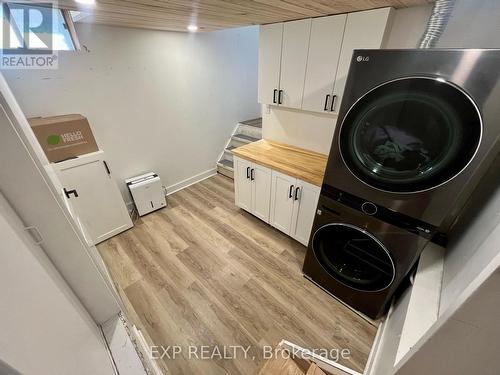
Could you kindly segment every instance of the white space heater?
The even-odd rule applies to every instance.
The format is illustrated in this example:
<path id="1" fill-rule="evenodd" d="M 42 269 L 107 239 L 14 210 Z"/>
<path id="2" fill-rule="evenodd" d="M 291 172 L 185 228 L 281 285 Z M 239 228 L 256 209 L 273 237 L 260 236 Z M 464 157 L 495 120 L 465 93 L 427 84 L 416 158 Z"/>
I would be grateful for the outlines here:
<path id="1" fill-rule="evenodd" d="M 166 206 L 166 200 L 164 190 L 159 176 L 153 172 L 130 178 L 125 181 L 133 199 L 139 216 L 142 216 Z"/>

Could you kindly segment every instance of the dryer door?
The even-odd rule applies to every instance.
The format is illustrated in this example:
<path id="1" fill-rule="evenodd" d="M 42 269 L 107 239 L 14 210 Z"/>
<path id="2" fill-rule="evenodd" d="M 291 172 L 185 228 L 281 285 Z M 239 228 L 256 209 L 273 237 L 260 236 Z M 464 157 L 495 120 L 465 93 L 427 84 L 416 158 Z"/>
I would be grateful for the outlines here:
<path id="1" fill-rule="evenodd" d="M 338 281 L 352 288 L 363 291 L 380 291 L 390 286 L 394 280 L 396 271 L 393 261 L 387 250 L 374 236 L 360 228 L 352 225 L 339 223 L 332 223 L 320 227 L 314 234 L 312 247 L 317 260 L 330 275 Z"/>
<path id="2" fill-rule="evenodd" d="M 479 110 L 470 97 L 458 87 L 439 78 L 423 77 L 407 77 L 380 85 L 363 96 L 350 108 L 342 123 L 339 136 L 340 153 L 347 167 L 359 179 L 365 183 L 380 190 L 401 193 L 417 192 L 431 189 L 447 182 L 461 172 L 473 158 L 479 146 L 482 132 L 482 123 Z"/>

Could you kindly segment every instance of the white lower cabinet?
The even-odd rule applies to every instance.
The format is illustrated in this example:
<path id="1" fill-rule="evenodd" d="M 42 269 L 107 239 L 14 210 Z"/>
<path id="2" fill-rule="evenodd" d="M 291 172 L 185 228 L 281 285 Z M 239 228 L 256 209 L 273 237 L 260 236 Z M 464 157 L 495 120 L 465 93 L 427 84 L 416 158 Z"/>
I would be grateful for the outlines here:
<path id="1" fill-rule="evenodd" d="M 234 156 L 234 172 L 235 194 L 235 204 L 249 212 L 265 222 L 269 222 L 270 203 L 271 193 L 271 171 L 270 169 Z"/>
<path id="2" fill-rule="evenodd" d="M 292 217 L 294 205 L 294 190 L 297 179 L 275 171 L 273 171 L 272 176 L 271 201 L 271 205 L 270 224 L 281 231 L 288 235 L 291 235 L 292 221 Z"/>
<path id="3" fill-rule="evenodd" d="M 311 184 L 238 157 L 234 157 L 234 163 L 235 201 L 236 205 L 250 213 L 307 246 L 309 240 L 320 192 L 320 187 Z"/>
<path id="4" fill-rule="evenodd" d="M 307 246 L 309 241 L 320 193 L 320 189 L 319 187 L 297 179 L 297 184 L 295 188 L 294 197 L 294 205 L 292 219 L 291 236 L 298 241 Z"/>
<path id="5" fill-rule="evenodd" d="M 307 246 L 309 241 L 310 234 L 320 193 L 320 188 L 311 184 L 279 172 L 272 171 L 271 203 L 270 224 L 281 231 Z"/>

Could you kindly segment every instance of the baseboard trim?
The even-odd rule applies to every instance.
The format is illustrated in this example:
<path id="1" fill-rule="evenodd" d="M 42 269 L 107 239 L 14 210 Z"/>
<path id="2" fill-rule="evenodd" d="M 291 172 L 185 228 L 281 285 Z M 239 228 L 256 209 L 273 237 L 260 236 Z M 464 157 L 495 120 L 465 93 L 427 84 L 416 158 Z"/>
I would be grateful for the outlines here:
<path id="1" fill-rule="evenodd" d="M 217 168 L 213 168 L 206 171 L 200 173 L 189 178 L 174 184 L 167 187 L 167 195 L 170 195 L 185 188 L 202 181 L 213 176 L 217 174 Z"/>

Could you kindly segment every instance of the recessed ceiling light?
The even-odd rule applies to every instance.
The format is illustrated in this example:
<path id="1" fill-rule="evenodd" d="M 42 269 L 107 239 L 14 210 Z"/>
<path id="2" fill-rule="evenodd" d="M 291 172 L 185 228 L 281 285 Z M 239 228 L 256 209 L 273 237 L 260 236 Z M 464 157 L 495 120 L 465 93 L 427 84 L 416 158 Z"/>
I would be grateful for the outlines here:
<path id="1" fill-rule="evenodd" d="M 90 5 L 95 4 L 95 0 L 76 0 L 76 2 L 83 4 Z"/>
<path id="2" fill-rule="evenodd" d="M 198 26 L 193 24 L 191 24 L 187 27 L 188 31 L 192 32 L 196 32 L 198 30 Z"/>

